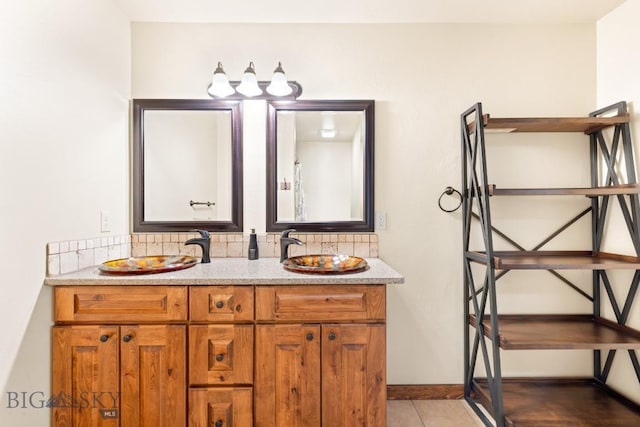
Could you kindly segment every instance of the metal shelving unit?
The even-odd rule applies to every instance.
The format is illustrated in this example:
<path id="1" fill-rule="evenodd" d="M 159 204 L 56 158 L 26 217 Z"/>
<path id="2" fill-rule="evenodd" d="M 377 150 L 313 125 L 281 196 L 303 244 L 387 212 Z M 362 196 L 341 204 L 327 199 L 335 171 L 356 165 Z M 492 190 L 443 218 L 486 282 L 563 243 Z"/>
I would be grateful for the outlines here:
<path id="1" fill-rule="evenodd" d="M 591 113 L 589 117 L 559 118 L 493 118 L 483 113 L 480 102 L 461 114 L 463 250 L 464 286 L 464 394 L 467 401 L 488 427 L 493 424 L 480 405 L 492 416 L 496 426 L 604 426 L 623 426 L 640 425 L 640 406 L 615 391 L 606 383 L 618 349 L 627 352 L 640 383 L 640 364 L 637 353 L 640 348 L 640 332 L 626 325 L 640 282 L 640 187 L 637 183 L 626 102 L 621 102 Z M 485 132 L 581 132 L 588 136 L 590 150 L 591 188 L 540 188 L 502 189 L 488 183 Z M 591 205 L 529 251 L 495 228 L 491 216 L 491 197 L 525 197 L 548 195 L 580 196 L 589 198 Z M 593 312 L 580 315 L 505 315 L 498 312 L 499 291 L 495 282 L 510 270 L 546 270 L 592 303 Z M 559 349 L 588 349 L 593 351 L 593 376 L 588 378 L 503 378 L 501 366 L 501 352 L 520 349 L 538 350 Z M 636 256 L 614 254 L 601 251 L 608 215 L 613 207 L 612 198 L 617 198 Z M 582 251 L 543 251 L 539 249 L 588 213 L 591 217 L 592 248 Z M 614 294 L 607 270 L 635 269 L 625 300 L 621 305 Z M 592 288 L 590 294 L 569 280 L 560 270 L 592 270 Z M 514 251 L 494 251 L 494 235 L 499 236 L 515 247 Z M 615 314 L 615 321 L 601 316 L 603 302 L 609 302 Z M 481 248 L 472 248 L 472 236 L 482 235 Z M 479 359 L 486 369 L 482 378 L 475 376 Z"/>

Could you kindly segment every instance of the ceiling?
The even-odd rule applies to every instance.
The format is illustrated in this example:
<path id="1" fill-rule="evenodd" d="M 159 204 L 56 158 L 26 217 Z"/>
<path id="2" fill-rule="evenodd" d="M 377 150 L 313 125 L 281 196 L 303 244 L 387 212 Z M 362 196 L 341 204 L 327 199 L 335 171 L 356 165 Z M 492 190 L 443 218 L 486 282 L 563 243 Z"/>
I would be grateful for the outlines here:
<path id="1" fill-rule="evenodd" d="M 113 0 L 132 21 L 167 22 L 262 23 L 415 23 L 423 22 L 436 23 L 574 23 L 595 22 L 626 0 L 303 0 L 153 0 Z"/>
<path id="2" fill-rule="evenodd" d="M 339 111 L 335 112 L 331 111 L 295 111 L 296 142 L 316 142 L 320 141 L 343 142 L 352 143 L 358 129 L 362 130 L 364 115 L 364 111 Z M 321 137 L 323 130 L 327 131 L 336 130 L 334 135 Z"/>

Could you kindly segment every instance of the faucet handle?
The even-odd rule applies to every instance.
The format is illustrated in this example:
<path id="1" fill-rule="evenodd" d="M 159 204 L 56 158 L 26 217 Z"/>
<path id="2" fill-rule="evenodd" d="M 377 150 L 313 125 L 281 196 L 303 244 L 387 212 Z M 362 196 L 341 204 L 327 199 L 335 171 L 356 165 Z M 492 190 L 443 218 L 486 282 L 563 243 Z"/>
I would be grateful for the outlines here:
<path id="1" fill-rule="evenodd" d="M 207 230 L 193 229 L 189 231 L 200 233 L 199 234 L 204 238 L 210 238 L 209 233 Z"/>
<path id="2" fill-rule="evenodd" d="M 289 229 L 282 231 L 280 238 L 288 238 L 290 233 L 297 231 L 294 229 Z"/>

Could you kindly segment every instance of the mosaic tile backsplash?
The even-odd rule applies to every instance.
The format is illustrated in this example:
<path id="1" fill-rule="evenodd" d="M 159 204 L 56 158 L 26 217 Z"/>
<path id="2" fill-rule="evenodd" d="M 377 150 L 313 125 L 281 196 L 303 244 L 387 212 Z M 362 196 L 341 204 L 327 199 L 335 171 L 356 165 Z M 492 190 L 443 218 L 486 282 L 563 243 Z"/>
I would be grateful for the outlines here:
<path id="1" fill-rule="evenodd" d="M 132 256 L 163 255 L 175 255 L 180 254 L 201 257 L 200 247 L 196 245 L 183 245 L 187 240 L 199 236 L 197 233 L 142 233 L 133 235 L 103 237 L 91 239 L 47 243 L 47 275 L 56 275 L 68 273 L 110 260 Z M 301 233 L 291 233 L 291 236 L 300 239 L 304 244 L 300 246 L 291 244 L 289 251 L 290 256 L 313 254 L 323 254 L 338 253 L 363 257 L 378 257 L 378 238 L 376 234 L 350 234 L 328 233 L 321 234 Z M 210 253 L 211 258 L 246 257 L 248 252 L 249 234 L 233 233 L 226 234 L 212 233 Z M 260 257 L 280 257 L 279 234 L 265 234 L 257 236 Z"/>
<path id="2" fill-rule="evenodd" d="M 291 233 L 290 236 L 300 239 L 305 245 L 300 246 L 290 245 L 290 256 L 321 253 L 341 253 L 364 257 L 378 257 L 378 245 L 377 234 L 315 234 Z M 194 245 L 184 246 L 185 241 L 191 238 L 198 237 L 196 233 L 165 233 L 161 234 L 132 234 L 131 239 L 131 256 L 160 255 L 173 255 L 180 254 L 196 256 L 201 256 L 199 247 Z M 237 233 L 239 234 L 211 234 L 211 245 L 210 256 L 214 258 L 237 257 L 246 257 L 248 251 L 249 235 Z M 279 234 L 257 235 L 260 257 L 280 257 Z"/>
<path id="3" fill-rule="evenodd" d="M 124 235 L 122 236 L 111 236 L 80 240 L 53 242 L 47 243 L 47 275 L 51 276 L 73 272 L 85 268 L 102 263 L 109 260 L 127 257 L 131 256 L 131 235 Z"/>

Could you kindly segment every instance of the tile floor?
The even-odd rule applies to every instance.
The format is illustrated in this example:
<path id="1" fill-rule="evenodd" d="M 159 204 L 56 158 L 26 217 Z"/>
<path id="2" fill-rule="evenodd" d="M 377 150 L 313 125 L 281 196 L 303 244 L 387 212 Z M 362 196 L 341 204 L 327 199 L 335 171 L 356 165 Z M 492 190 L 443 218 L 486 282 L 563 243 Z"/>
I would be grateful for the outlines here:
<path id="1" fill-rule="evenodd" d="M 391 400 L 387 402 L 387 427 L 483 427 L 484 425 L 464 400 Z"/>

